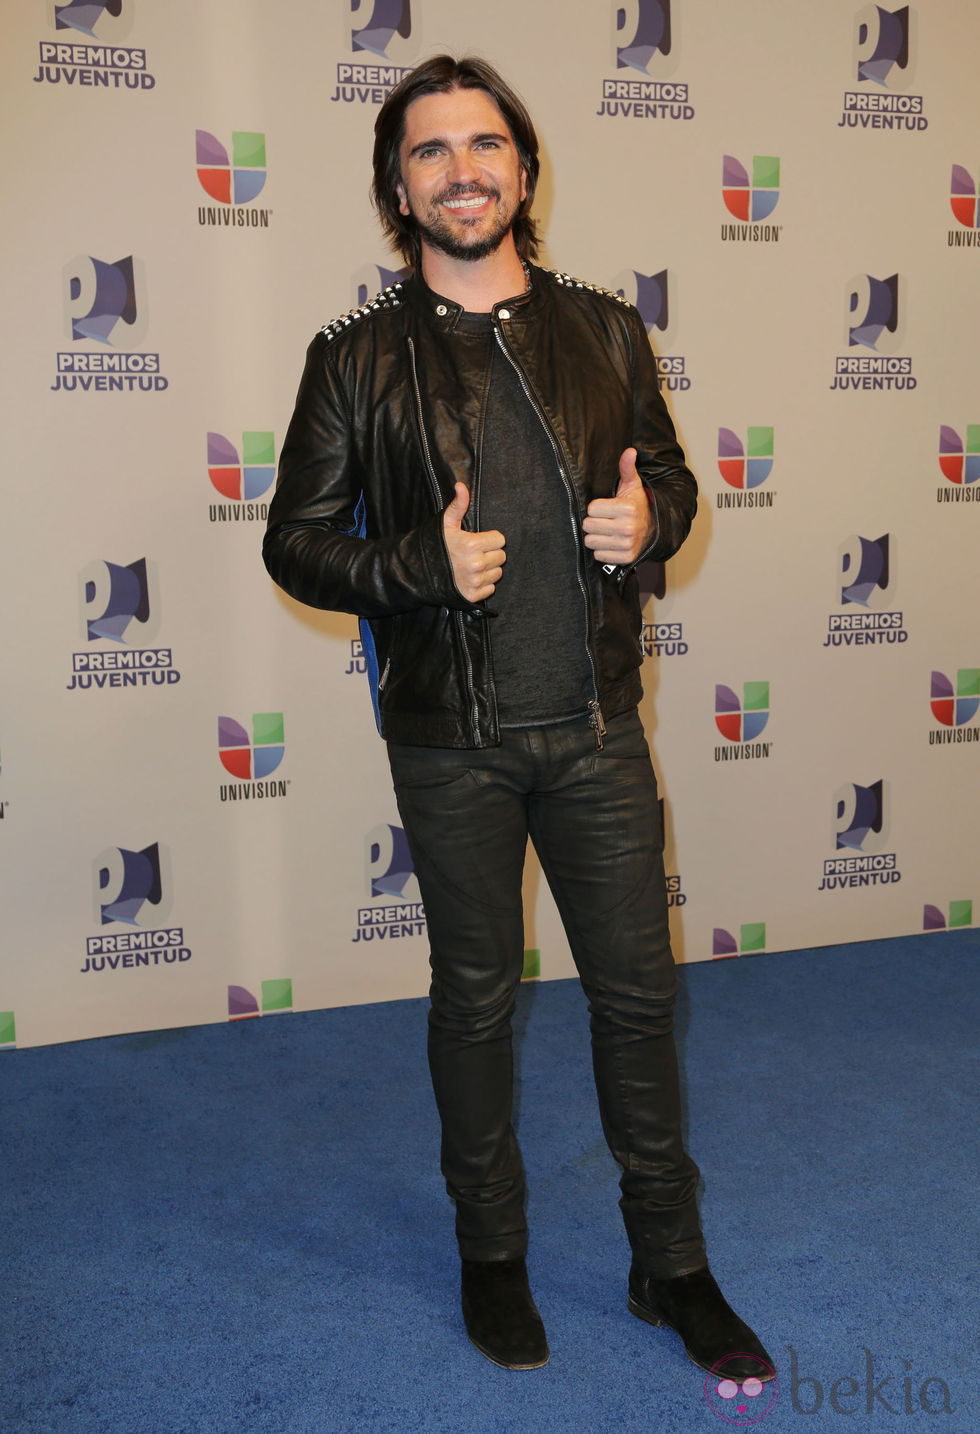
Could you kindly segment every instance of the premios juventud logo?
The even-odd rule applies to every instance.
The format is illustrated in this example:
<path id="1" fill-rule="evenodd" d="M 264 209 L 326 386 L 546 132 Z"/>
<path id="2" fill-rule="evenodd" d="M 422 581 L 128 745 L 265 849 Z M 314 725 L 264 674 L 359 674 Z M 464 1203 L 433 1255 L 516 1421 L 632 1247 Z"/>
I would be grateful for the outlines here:
<path id="1" fill-rule="evenodd" d="M 601 117 L 667 122 L 692 120 L 695 114 L 687 81 L 680 77 L 682 15 L 691 0 L 607 0 L 611 43 L 606 77 L 602 81 L 596 114 Z"/>
<path id="2" fill-rule="evenodd" d="M 824 861 L 822 878 L 817 889 L 823 891 L 875 887 L 899 883 L 902 878 L 895 852 L 889 850 L 891 787 L 883 778 L 866 785 L 847 782 L 840 786 L 832 799 L 832 843 L 837 855 Z"/>
<path id="3" fill-rule="evenodd" d="M 143 263 L 132 254 L 110 261 L 88 255 L 78 255 L 64 266 L 62 276 L 64 334 L 71 347 L 55 353 L 56 375 L 50 389 L 57 392 L 75 391 L 91 395 L 107 393 L 159 393 L 169 388 L 169 380 L 161 373 L 160 353 L 143 349 L 149 326 L 146 277 Z"/>
<path id="4" fill-rule="evenodd" d="M 141 847 L 108 847 L 94 859 L 92 874 L 93 900 L 98 933 L 87 937 L 81 974 L 134 972 L 155 967 L 178 966 L 190 960 L 192 953 L 186 944 L 183 927 L 169 924 L 174 899 L 168 848 L 156 840 Z"/>
<path id="5" fill-rule="evenodd" d="M 857 6 L 851 22 L 851 45 L 847 63 L 850 73 L 850 87 L 844 93 L 838 127 L 855 130 L 921 132 L 928 127 L 923 95 L 913 92 L 918 43 L 917 30 L 917 8 L 910 5 L 888 6 L 873 3 Z"/>
<path id="6" fill-rule="evenodd" d="M 423 0 L 341 0 L 335 8 L 339 13 L 338 51 L 344 56 L 335 65 L 335 89 L 329 98 L 333 102 L 379 106 L 391 90 L 410 70 L 421 54 L 420 15 Z"/>
<path id="7" fill-rule="evenodd" d="M 37 83 L 100 90 L 124 90 L 144 92 L 155 88 L 156 78 L 149 72 L 146 51 L 131 44 L 137 0 L 69 0 L 65 3 L 53 3 L 49 0 L 45 7 L 48 18 L 48 35 L 38 44 L 38 68 L 32 79 Z"/>
<path id="8" fill-rule="evenodd" d="M 92 690 L 132 688 L 166 688 L 181 681 L 170 648 L 156 645 L 162 625 L 156 566 L 142 556 L 126 564 L 105 560 L 92 561 L 78 576 L 80 628 L 86 646 L 70 655 L 72 668 L 67 690 Z"/>
<path id="9" fill-rule="evenodd" d="M 424 935 L 426 928 L 425 915 L 406 834 L 400 826 L 383 821 L 366 832 L 364 844 L 364 893 L 368 902 L 357 909 L 355 930 L 351 942 L 381 941 Z"/>
<path id="10" fill-rule="evenodd" d="M 866 274 L 855 275 L 845 286 L 844 309 L 844 329 L 846 352 L 836 357 L 834 378 L 829 386 L 833 391 L 911 391 L 918 387 L 911 356 L 901 351 L 905 346 L 905 329 L 906 283 L 896 272 L 883 277 Z"/>
<path id="11" fill-rule="evenodd" d="M 676 351 L 678 342 L 678 307 L 675 275 L 666 268 L 651 274 L 626 268 L 614 277 L 609 287 L 635 306 L 642 318 L 655 352 L 660 389 L 674 392 L 689 391 L 693 385 L 687 369 L 685 354 Z"/>
<path id="12" fill-rule="evenodd" d="M 854 534 L 845 539 L 839 548 L 835 589 L 840 610 L 829 614 L 827 634 L 822 645 L 828 647 L 859 647 L 904 644 L 908 639 L 903 612 L 896 607 L 895 550 L 892 535 L 885 533 L 875 538 Z"/>

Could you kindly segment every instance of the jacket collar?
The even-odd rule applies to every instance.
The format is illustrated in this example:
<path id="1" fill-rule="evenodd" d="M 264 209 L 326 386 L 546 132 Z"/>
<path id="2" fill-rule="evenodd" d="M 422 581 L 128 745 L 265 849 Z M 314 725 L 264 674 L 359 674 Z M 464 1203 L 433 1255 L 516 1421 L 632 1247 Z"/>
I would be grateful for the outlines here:
<path id="1" fill-rule="evenodd" d="M 464 310 L 462 305 L 436 292 L 427 285 L 420 270 L 414 272 L 406 283 L 413 285 L 415 301 L 436 328 L 444 332 L 452 332 Z M 496 319 L 520 318 L 530 320 L 536 315 L 544 301 L 544 290 L 547 278 L 545 272 L 533 264 L 527 264 L 531 285 L 526 292 L 501 301 L 492 307 L 491 316 Z"/>

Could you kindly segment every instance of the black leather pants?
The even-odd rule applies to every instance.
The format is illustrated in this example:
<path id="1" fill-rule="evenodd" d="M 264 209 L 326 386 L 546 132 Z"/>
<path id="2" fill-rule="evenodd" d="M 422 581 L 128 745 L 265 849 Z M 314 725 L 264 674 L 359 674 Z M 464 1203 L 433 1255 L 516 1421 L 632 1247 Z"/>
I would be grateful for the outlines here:
<path id="1" fill-rule="evenodd" d="M 663 1279 L 701 1268 L 706 1262 L 695 1198 L 698 1169 L 683 1148 L 672 1016 L 676 977 L 670 945 L 656 781 L 639 717 L 634 711 L 610 722 L 601 752 L 586 721 L 505 732 L 501 747 L 484 750 L 448 750 L 389 744 L 389 755 L 399 809 L 414 859 L 431 940 L 430 1068 L 442 1126 L 442 1170 L 456 1207 L 456 1230 L 462 1257 L 477 1260 L 513 1259 L 527 1250 L 524 1171 L 512 1124 L 511 1020 L 523 965 L 522 871 L 529 834 L 561 915 L 590 1010 L 593 1063 L 602 1124 L 611 1152 L 622 1169 L 620 1205 L 633 1252 L 649 1273 Z"/>

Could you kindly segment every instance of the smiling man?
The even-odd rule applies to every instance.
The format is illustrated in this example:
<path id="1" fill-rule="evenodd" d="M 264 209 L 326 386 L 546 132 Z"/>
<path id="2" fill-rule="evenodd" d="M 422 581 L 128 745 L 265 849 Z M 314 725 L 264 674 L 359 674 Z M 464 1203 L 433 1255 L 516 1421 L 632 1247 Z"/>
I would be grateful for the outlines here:
<path id="1" fill-rule="evenodd" d="M 299 601 L 360 616 L 379 722 L 426 912 L 431 951 L 430 1069 L 442 1127 L 442 1170 L 455 1207 L 465 1329 L 481 1353 L 508 1369 L 535 1369 L 549 1359 L 545 1331 L 528 1286 L 524 1169 L 513 1127 L 512 1016 L 523 967 L 522 873 L 529 836 L 555 898 L 589 1005 L 595 1078 L 603 1129 L 621 1174 L 621 1208 L 632 1252 L 627 1307 L 642 1320 L 675 1328 L 694 1363 L 736 1379 L 773 1377 L 772 1363 L 756 1336 L 729 1308 L 708 1268 L 695 1197 L 698 1169 L 684 1150 L 673 1027 L 676 976 L 670 947 L 657 787 L 639 717 L 641 616 L 635 566 L 643 556 L 666 561 L 685 539 L 696 509 L 696 489 L 659 391 L 656 367 L 641 318 L 620 296 L 536 266 L 537 236 L 531 212 L 539 166 L 535 131 L 521 100 L 487 63 L 439 55 L 408 74 L 382 105 L 375 128 L 374 197 L 385 233 L 402 250 L 412 276 L 321 331 L 312 342 L 283 453 L 263 554 L 272 577 Z"/>

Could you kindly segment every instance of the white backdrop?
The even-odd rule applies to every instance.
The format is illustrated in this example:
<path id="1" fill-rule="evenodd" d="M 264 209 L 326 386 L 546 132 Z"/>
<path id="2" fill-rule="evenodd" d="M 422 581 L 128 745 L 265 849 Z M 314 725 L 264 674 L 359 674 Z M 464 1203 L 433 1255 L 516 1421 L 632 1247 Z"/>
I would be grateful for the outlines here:
<path id="1" fill-rule="evenodd" d="M 403 67 L 439 50 L 483 53 L 526 97 L 542 138 L 546 172 L 538 195 L 551 263 L 637 300 L 662 363 L 666 392 L 703 493 L 693 536 L 647 603 L 646 717 L 664 792 L 677 957 L 692 961 L 973 924 L 977 877 L 980 459 L 978 149 L 980 12 L 953 0 L 908 6 L 774 0 L 595 0 L 578 6 L 501 0 L 492 12 L 447 0 L 225 0 L 54 5 L 8 7 L 0 93 L 7 125 L 4 393 L 9 396 L 0 770 L 3 942 L 0 964 L 0 1045 L 10 1046 L 422 994 L 427 986 L 425 924 L 373 721 L 352 619 L 303 610 L 272 587 L 258 558 L 269 487 L 309 337 L 377 288 L 399 262 L 385 252 L 366 196 L 377 102 Z M 528 880 L 528 974 L 565 977 L 573 970 L 552 906 L 533 863 Z"/>

